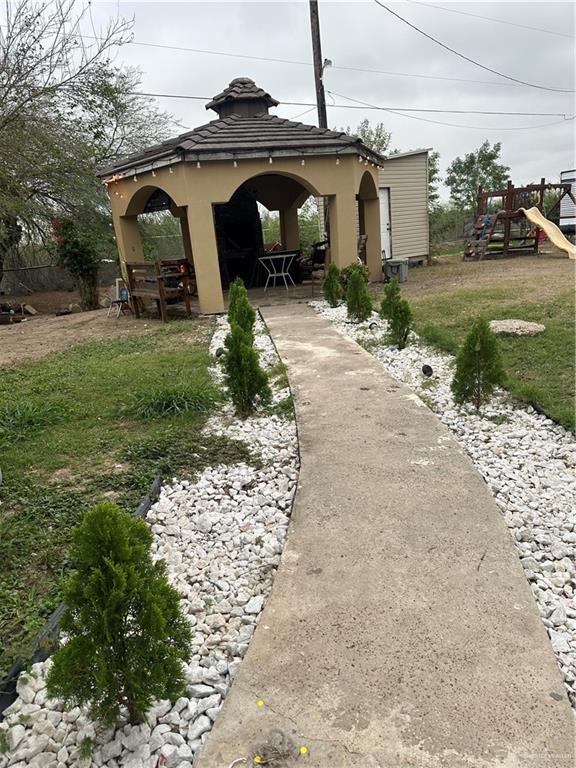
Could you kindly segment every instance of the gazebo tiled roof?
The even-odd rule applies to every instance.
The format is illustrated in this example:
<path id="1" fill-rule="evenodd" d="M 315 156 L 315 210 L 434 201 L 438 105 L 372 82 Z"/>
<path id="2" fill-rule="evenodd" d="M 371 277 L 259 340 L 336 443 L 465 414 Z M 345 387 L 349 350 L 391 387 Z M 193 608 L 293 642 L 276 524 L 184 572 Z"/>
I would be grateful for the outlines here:
<path id="1" fill-rule="evenodd" d="M 127 174 L 157 165 L 184 161 L 196 161 L 236 160 L 243 158 L 305 156 L 356 154 L 378 165 L 383 164 L 384 157 L 365 146 L 360 139 L 339 131 L 324 129 L 268 114 L 267 106 L 276 106 L 278 102 L 247 78 L 238 78 L 224 91 L 216 96 L 206 107 L 229 113 L 217 119 L 183 134 L 120 160 L 114 164 L 99 171 L 98 176 L 104 177 L 114 174 Z M 257 109 L 262 110 L 255 114 L 230 114 L 230 109 L 241 102 L 243 107 L 248 103 L 252 112 Z"/>

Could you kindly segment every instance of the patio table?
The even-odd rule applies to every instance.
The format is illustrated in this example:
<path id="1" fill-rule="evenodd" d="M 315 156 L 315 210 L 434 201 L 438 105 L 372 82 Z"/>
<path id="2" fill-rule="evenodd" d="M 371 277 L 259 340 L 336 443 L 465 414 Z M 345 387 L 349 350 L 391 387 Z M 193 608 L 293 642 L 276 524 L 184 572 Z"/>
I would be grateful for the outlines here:
<path id="1" fill-rule="evenodd" d="M 264 289 L 266 291 L 270 280 L 273 279 L 275 288 L 277 278 L 282 278 L 285 284 L 286 289 L 288 290 L 288 284 L 286 279 L 287 277 L 294 286 L 295 284 L 289 270 L 295 257 L 298 255 L 299 251 L 295 250 L 291 251 L 279 251 L 267 254 L 259 257 L 258 262 L 263 266 L 267 273 L 267 277 Z"/>

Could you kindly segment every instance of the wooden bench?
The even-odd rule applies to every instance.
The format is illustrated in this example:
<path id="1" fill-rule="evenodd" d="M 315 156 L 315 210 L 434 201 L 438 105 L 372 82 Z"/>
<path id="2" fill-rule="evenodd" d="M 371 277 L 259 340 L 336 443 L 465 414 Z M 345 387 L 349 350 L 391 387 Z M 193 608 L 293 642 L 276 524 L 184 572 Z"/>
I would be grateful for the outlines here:
<path id="1" fill-rule="evenodd" d="M 193 293 L 195 286 L 192 267 L 187 259 L 176 259 L 157 262 L 125 262 L 127 281 L 135 317 L 139 318 L 144 309 L 144 300 L 155 300 L 160 315 L 163 322 L 167 322 L 168 317 L 167 313 L 168 303 L 185 303 L 187 316 L 191 317 L 190 297 Z"/>

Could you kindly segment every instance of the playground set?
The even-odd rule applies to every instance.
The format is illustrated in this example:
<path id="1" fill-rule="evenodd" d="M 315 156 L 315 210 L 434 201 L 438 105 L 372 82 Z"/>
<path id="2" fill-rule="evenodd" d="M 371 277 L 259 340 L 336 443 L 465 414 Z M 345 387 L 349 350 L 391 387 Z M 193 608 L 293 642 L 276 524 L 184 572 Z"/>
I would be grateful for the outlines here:
<path id="1" fill-rule="evenodd" d="M 555 245 L 565 251 L 573 259 L 576 250 L 549 218 L 560 205 L 562 199 L 567 195 L 576 204 L 570 183 L 550 184 L 543 177 L 539 183 L 516 188 L 509 179 L 505 189 L 485 191 L 480 185 L 478 192 L 473 238 L 465 244 L 463 260 L 476 260 L 500 258 L 518 255 L 536 254 L 541 240 L 547 236 Z M 544 208 L 545 193 L 550 190 L 559 190 L 558 198 L 547 212 Z"/>

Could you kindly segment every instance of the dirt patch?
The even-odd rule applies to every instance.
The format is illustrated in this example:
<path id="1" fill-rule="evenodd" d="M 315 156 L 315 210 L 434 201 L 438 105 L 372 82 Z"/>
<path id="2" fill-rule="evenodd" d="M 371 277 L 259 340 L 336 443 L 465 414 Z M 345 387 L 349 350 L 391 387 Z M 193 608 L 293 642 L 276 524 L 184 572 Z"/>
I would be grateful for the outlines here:
<path id="1" fill-rule="evenodd" d="M 134 335 L 146 335 L 158 332 L 164 326 L 159 320 L 149 319 L 136 320 L 130 317 L 122 316 L 118 319 L 113 316 L 107 319 L 107 309 L 56 317 L 41 315 L 23 323 L 0 327 L 0 367 L 18 364 L 25 361 L 40 359 L 52 353 L 61 351 L 76 344 L 84 342 L 122 338 Z"/>

